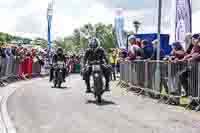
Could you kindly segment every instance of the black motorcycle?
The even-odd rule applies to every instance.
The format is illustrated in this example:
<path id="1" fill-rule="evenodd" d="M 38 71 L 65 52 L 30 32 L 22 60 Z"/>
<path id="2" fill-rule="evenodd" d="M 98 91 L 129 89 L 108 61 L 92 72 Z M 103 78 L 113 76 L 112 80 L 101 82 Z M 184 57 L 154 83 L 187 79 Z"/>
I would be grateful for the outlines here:
<path id="1" fill-rule="evenodd" d="M 103 77 L 103 73 L 101 65 L 99 61 L 95 61 L 91 63 L 92 72 L 93 84 L 93 88 L 92 86 L 93 90 L 93 93 L 95 97 L 95 98 L 99 104 L 100 103 L 102 102 L 102 96 L 104 92 L 103 86 L 104 87 Z"/>
<path id="2" fill-rule="evenodd" d="M 54 78 L 53 82 L 54 84 L 54 88 L 59 87 L 57 88 L 61 88 L 61 85 L 64 80 L 63 77 L 63 71 L 64 67 L 66 67 L 65 63 L 60 61 L 59 61 L 55 64 L 54 65 Z"/>

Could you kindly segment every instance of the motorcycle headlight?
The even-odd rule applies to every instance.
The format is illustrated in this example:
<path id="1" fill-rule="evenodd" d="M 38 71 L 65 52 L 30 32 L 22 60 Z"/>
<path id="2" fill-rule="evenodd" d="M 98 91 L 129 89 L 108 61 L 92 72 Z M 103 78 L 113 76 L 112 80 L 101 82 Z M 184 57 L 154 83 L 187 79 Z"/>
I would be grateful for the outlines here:
<path id="1" fill-rule="evenodd" d="M 100 65 L 93 65 L 92 68 L 93 71 L 100 71 L 101 69 Z"/>
<path id="2" fill-rule="evenodd" d="M 97 73 L 93 76 L 98 77 L 99 77 L 99 74 Z"/>

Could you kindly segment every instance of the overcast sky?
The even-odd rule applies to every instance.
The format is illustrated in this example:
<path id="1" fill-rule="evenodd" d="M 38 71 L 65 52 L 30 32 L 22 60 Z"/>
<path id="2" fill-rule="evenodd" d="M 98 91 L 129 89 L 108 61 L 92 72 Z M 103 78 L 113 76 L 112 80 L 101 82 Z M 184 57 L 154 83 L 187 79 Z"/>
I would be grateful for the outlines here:
<path id="1" fill-rule="evenodd" d="M 140 30 L 141 33 L 156 32 L 157 18 L 157 10 L 158 0 L 55 0 L 54 12 L 52 28 L 52 36 L 53 38 L 66 36 L 71 34 L 74 29 L 80 26 L 89 22 L 95 24 L 93 23 L 102 22 L 107 24 L 109 23 L 113 23 L 114 19 L 114 15 L 115 9 L 120 7 L 124 9 L 124 14 L 126 22 L 126 29 L 132 29 L 132 21 L 137 20 L 142 21 L 142 26 Z M 17 35 L 29 37 L 36 37 L 40 36 L 46 38 L 47 34 L 46 32 L 47 28 L 46 15 L 46 11 L 48 4 L 49 0 L 0 0 L 0 31 L 5 32 L 11 33 Z M 176 12 L 172 10 L 172 0 L 163 0 L 162 31 L 164 33 L 172 33 L 171 26 L 175 23 L 172 23 Z M 200 26 L 198 25 L 200 20 L 200 0 L 192 0 L 193 10 L 193 32 L 200 32 Z"/>

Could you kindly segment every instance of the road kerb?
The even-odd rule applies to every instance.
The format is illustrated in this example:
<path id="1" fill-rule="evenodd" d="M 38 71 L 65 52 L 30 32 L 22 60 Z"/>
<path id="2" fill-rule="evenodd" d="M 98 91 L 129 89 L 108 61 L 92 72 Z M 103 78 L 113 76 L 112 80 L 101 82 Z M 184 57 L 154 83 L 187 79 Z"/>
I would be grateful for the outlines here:
<path id="1" fill-rule="evenodd" d="M 7 102 L 10 96 L 12 96 L 18 88 L 13 86 L 18 86 L 19 84 L 19 86 L 27 84 L 29 84 L 34 81 L 36 80 L 40 80 L 42 78 L 36 78 L 38 79 L 33 79 L 29 81 L 19 81 L 21 82 L 11 84 L 5 87 L 5 93 L 4 91 L 1 97 L 0 95 L 0 133 L 15 133 L 17 132 L 15 127 L 12 122 L 9 116 L 9 114 L 7 108 Z"/>
<path id="2" fill-rule="evenodd" d="M 2 97 L 1 106 L 1 115 L 4 127 L 6 129 L 6 133 L 16 133 L 16 130 L 14 126 L 13 125 L 8 113 L 7 108 L 7 101 L 10 95 L 11 96 L 16 90 L 16 88 L 12 89 L 8 89 L 10 90 L 5 94 L 6 95 Z"/>

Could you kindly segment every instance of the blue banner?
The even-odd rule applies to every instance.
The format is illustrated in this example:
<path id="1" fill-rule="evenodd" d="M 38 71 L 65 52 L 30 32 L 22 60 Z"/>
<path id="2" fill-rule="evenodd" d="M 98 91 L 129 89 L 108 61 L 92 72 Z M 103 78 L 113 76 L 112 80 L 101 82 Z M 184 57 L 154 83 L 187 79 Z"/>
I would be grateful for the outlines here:
<path id="1" fill-rule="evenodd" d="M 117 41 L 117 43 L 119 48 L 126 48 L 125 43 L 124 27 L 124 17 L 120 14 L 122 14 L 122 11 L 120 10 L 117 11 L 117 16 L 115 18 L 115 30 Z"/>
<path id="2" fill-rule="evenodd" d="M 176 41 L 178 41 L 182 43 L 184 48 L 186 48 L 185 43 L 184 44 L 185 37 L 187 33 L 192 32 L 192 19 L 191 8 L 191 4 L 190 0 L 176 0 Z"/>
<path id="3" fill-rule="evenodd" d="M 47 17 L 48 21 L 47 19 L 48 23 L 48 47 L 50 51 L 51 48 L 51 28 L 52 16 L 49 16 Z"/>
<path id="4" fill-rule="evenodd" d="M 51 50 L 51 27 L 53 12 L 53 3 L 55 1 L 53 1 L 49 3 L 48 2 L 47 15 L 48 31 L 48 43 L 49 53 Z"/>

